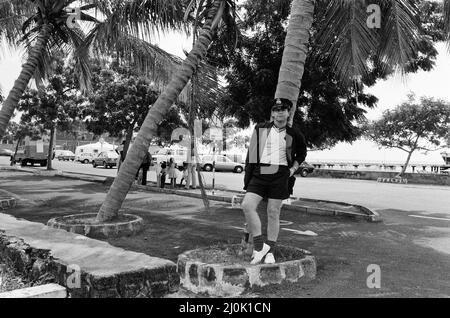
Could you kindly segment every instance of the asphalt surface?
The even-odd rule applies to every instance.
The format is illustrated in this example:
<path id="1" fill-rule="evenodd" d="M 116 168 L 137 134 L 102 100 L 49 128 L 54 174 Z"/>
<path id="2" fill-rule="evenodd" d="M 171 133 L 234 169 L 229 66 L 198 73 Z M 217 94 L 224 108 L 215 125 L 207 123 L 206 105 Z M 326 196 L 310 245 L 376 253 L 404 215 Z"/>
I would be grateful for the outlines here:
<path id="1" fill-rule="evenodd" d="M 309 250 L 316 256 L 318 266 L 317 279 L 307 284 L 288 284 L 266 287 L 254 291 L 256 296 L 269 297 L 450 297 L 450 281 L 448 277 L 450 266 L 450 229 L 448 221 L 410 217 L 402 211 L 388 209 L 380 211 L 384 220 L 381 224 L 362 221 L 353 221 L 345 218 L 312 216 L 291 212 L 283 212 L 279 243 L 297 246 Z M 213 202 L 211 215 L 202 212 L 202 202 L 198 199 L 131 190 L 123 207 L 127 212 L 141 215 L 149 225 L 137 237 L 108 240 L 110 244 L 150 255 L 174 260 L 183 251 L 220 242 L 237 241 L 242 236 L 243 214 L 239 209 L 230 209 L 229 205 Z M 53 216 L 96 211 L 106 195 L 107 187 L 101 184 L 57 177 L 43 177 L 21 172 L 0 171 L 0 189 L 16 194 L 20 201 L 18 207 L 6 212 L 17 217 L 44 223 Z M 369 288 L 370 267 L 378 266 L 380 270 L 380 288 Z M 314 231 L 318 236 L 299 235 L 297 231 Z"/>

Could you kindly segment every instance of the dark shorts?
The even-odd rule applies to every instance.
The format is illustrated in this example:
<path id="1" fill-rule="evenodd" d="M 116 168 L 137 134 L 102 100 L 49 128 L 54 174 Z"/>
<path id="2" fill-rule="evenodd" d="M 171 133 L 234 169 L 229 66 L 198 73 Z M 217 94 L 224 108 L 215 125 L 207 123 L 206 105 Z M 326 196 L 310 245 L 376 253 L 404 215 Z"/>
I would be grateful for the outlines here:
<path id="1" fill-rule="evenodd" d="M 290 197 L 288 185 L 288 181 L 290 174 L 290 169 L 286 166 L 280 166 L 276 167 L 270 166 L 272 167 L 255 167 L 250 181 L 247 188 L 247 192 L 254 193 L 264 198 L 273 199 L 278 199 L 282 200 L 286 199 Z M 264 173 L 264 171 L 269 172 L 276 172 L 270 174 Z M 263 169 L 263 174 L 260 169 Z M 270 169 L 271 170 L 264 170 L 264 169 Z"/>

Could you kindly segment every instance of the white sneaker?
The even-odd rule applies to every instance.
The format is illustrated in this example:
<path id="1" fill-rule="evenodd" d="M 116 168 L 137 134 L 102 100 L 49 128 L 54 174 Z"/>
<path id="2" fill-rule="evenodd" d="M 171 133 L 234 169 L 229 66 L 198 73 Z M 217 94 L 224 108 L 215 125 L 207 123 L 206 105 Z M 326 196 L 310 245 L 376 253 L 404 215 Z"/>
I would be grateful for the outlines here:
<path id="1" fill-rule="evenodd" d="M 264 263 L 267 264 L 274 264 L 275 262 L 274 256 L 273 253 L 267 253 L 267 255 L 265 257 Z"/>
<path id="2" fill-rule="evenodd" d="M 261 261 L 268 252 L 270 250 L 270 246 L 264 243 L 261 251 L 254 251 L 254 256 L 250 264 L 252 264 L 252 265 L 260 263 Z"/>

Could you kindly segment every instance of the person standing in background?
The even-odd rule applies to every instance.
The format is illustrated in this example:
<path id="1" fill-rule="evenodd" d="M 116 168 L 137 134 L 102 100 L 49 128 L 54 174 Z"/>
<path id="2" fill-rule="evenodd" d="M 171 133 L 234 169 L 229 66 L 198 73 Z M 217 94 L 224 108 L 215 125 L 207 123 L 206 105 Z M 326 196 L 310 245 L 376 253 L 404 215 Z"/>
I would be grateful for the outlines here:
<path id="1" fill-rule="evenodd" d="M 119 156 L 117 160 L 118 160 L 118 162 L 117 167 L 118 167 L 117 171 L 119 172 L 120 167 L 123 162 L 125 159 L 124 150 L 125 140 L 123 140 L 121 144 L 115 149 L 116 152 Z"/>
<path id="2" fill-rule="evenodd" d="M 147 152 L 139 169 L 138 174 L 142 169 L 142 185 L 146 185 L 147 181 L 147 174 L 150 167 L 151 166 L 152 158 L 151 154 L 147 151 Z"/>
<path id="3" fill-rule="evenodd" d="M 175 188 L 176 182 L 176 176 L 177 178 L 176 169 L 176 165 L 173 158 L 170 158 L 168 166 L 168 177 L 170 180 L 170 184 L 171 188 Z"/>
<path id="4" fill-rule="evenodd" d="M 162 162 L 160 166 L 161 167 L 160 176 L 160 187 L 163 188 L 165 187 L 165 182 L 167 170 L 167 167 L 166 162 Z"/>

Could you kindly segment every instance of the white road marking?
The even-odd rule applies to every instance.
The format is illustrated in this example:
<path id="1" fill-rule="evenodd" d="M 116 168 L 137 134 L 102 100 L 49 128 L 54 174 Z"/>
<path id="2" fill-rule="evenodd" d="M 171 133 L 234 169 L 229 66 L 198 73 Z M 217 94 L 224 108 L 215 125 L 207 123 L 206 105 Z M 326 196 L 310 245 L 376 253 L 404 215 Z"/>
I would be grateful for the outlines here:
<path id="1" fill-rule="evenodd" d="M 305 231 L 301 231 L 293 229 L 281 228 L 284 230 L 292 232 L 296 234 L 303 235 L 312 236 L 316 236 L 319 234 L 316 234 L 316 233 L 309 230 Z"/>
<path id="2" fill-rule="evenodd" d="M 429 217 L 428 216 L 412 215 L 407 215 L 411 217 L 421 218 L 430 219 L 439 220 L 443 220 L 450 221 L 450 219 L 446 218 Z"/>

